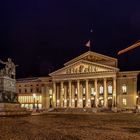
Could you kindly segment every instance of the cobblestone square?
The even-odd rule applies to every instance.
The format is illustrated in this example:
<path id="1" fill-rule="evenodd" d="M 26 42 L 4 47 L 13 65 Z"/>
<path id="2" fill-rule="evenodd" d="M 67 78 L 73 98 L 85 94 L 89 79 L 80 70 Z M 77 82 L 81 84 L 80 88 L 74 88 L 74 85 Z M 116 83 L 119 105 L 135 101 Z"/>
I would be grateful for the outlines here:
<path id="1" fill-rule="evenodd" d="M 140 115 L 138 114 L 116 114 L 110 113 L 88 114 L 61 114 L 55 113 L 57 114 L 48 114 L 40 116 L 18 117 L 1 117 L 0 120 L 0 131 L 1 135 L 0 136 L 0 140 L 95 140 L 93 139 L 100 140 L 129 140 L 127 139 L 139 140 L 140 138 Z"/>

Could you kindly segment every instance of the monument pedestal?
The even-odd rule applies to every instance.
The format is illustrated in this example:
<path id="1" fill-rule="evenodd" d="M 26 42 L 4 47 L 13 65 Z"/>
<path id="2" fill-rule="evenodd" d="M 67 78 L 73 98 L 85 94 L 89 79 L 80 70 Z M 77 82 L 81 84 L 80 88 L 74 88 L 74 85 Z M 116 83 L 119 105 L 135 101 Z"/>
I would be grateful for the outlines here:
<path id="1" fill-rule="evenodd" d="M 21 108 L 20 105 L 21 104 L 15 103 L 0 103 L 0 116 L 17 116 L 21 115 L 25 116 L 26 115 L 30 115 L 31 113 L 31 112 L 26 110 L 25 108 Z"/>
<path id="2" fill-rule="evenodd" d="M 0 59 L 0 63 L 4 64 L 5 66 L 5 68 L 4 69 L 0 69 L 0 116 L 5 116 L 22 115 L 29 115 L 32 113 L 28 111 L 24 108 L 21 108 L 19 103 L 18 100 L 18 96 L 16 92 L 16 78 L 15 80 L 16 74 L 16 68 L 17 64 L 16 66 L 12 61 L 11 58 L 8 58 L 6 62 L 5 62 L 1 60 Z"/>
<path id="3" fill-rule="evenodd" d="M 6 76 L 1 76 L 0 79 L 0 116 L 13 116 L 26 115 L 30 115 L 31 113 L 31 112 L 26 110 L 25 108 L 21 108 L 21 107 L 18 101 L 18 96 L 16 92 L 16 80 L 10 77 Z"/>

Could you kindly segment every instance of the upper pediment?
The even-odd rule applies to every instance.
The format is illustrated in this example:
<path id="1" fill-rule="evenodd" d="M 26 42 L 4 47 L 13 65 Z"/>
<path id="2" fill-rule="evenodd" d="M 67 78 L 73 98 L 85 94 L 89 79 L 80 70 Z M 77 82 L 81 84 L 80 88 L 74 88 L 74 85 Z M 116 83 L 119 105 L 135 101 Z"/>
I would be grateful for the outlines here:
<path id="1" fill-rule="evenodd" d="M 72 74 L 80 74 L 89 73 L 93 73 L 108 72 L 114 72 L 119 71 L 119 69 L 114 67 L 104 65 L 93 62 L 88 61 L 84 60 L 79 60 L 79 61 L 64 67 L 64 68 L 58 70 L 50 74 L 50 76 L 62 75 L 69 74 L 67 75 Z"/>
<path id="2" fill-rule="evenodd" d="M 67 66 L 76 62 L 80 60 L 85 60 L 90 62 L 94 62 L 106 65 L 108 66 L 117 67 L 118 63 L 117 59 L 115 58 L 104 55 L 97 53 L 89 51 L 71 60 L 64 64 L 66 66 Z"/>

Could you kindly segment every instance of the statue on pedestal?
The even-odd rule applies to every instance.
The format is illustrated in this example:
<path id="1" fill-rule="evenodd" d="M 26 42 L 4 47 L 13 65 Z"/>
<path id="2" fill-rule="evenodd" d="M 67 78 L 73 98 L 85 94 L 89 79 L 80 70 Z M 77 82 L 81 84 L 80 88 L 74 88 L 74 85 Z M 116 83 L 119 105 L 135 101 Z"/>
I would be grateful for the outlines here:
<path id="1" fill-rule="evenodd" d="M 32 113 L 28 111 L 24 108 L 21 108 L 20 103 L 18 101 L 18 94 L 16 92 L 16 78 L 15 80 L 16 72 L 16 66 L 18 66 L 13 63 L 11 58 L 7 58 L 9 59 L 5 62 L 1 60 L 0 59 L 0 63 L 5 65 L 5 67 L 4 68 L 0 70 L 0 116 L 4 116 L 21 115 L 29 115 Z"/>
<path id="2" fill-rule="evenodd" d="M 8 57 L 7 62 L 5 62 L 1 60 L 0 59 L 0 63 L 5 65 L 5 68 L 1 70 L 0 71 L 0 75 L 3 75 L 1 76 L 5 75 L 10 77 L 11 78 L 15 79 L 16 73 L 16 67 L 19 65 L 16 65 L 13 63 L 11 58 L 9 58 Z"/>
<path id="3" fill-rule="evenodd" d="M 11 58 L 8 58 L 6 62 L 5 62 L 1 60 L 0 59 L 0 63 L 5 65 L 5 68 L 1 69 L 0 72 L 0 86 L 1 84 L 0 89 L 0 103 L 2 102 L 11 103 L 9 102 L 14 102 L 14 103 L 18 102 L 17 99 L 16 88 L 15 84 L 16 80 L 15 82 L 16 74 L 16 66 L 18 65 L 15 65 Z"/>

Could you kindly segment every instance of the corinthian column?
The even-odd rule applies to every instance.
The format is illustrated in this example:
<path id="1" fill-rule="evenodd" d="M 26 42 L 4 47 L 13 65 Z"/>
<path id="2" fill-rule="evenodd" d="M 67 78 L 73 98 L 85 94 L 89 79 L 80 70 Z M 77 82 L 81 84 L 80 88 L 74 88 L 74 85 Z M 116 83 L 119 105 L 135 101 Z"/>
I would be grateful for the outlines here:
<path id="1" fill-rule="evenodd" d="M 77 80 L 77 107 L 80 107 L 80 102 L 79 104 L 80 100 L 80 82 L 81 81 Z"/>
<path id="2" fill-rule="evenodd" d="M 98 97 L 98 86 L 97 79 L 95 79 L 95 94 L 96 92 L 95 99 L 95 106 L 98 107 L 99 100 Z"/>
<path id="3" fill-rule="evenodd" d="M 67 86 L 65 84 L 64 89 L 64 106 L 66 109 L 67 105 Z"/>
<path id="4" fill-rule="evenodd" d="M 89 97 L 89 80 L 86 80 L 86 107 L 91 107 L 91 103 Z"/>
<path id="5" fill-rule="evenodd" d="M 105 77 L 104 80 L 104 107 L 107 108 L 108 99 L 107 98 L 107 81 Z"/>
<path id="6" fill-rule="evenodd" d="M 72 105 L 72 93 L 71 90 L 72 92 L 71 82 L 70 80 L 69 83 L 69 107 L 73 106 Z"/>
<path id="7" fill-rule="evenodd" d="M 63 80 L 62 82 L 61 80 L 60 88 L 61 92 L 60 93 L 60 103 L 61 107 L 64 107 L 63 102 L 64 90 Z"/>
<path id="8" fill-rule="evenodd" d="M 57 103 L 55 102 L 57 102 L 56 95 L 56 84 L 57 83 L 53 82 L 53 105 L 55 108 Z"/>
<path id="9" fill-rule="evenodd" d="M 116 107 L 116 77 L 114 77 L 113 80 L 113 96 L 112 103 L 113 107 Z"/>

